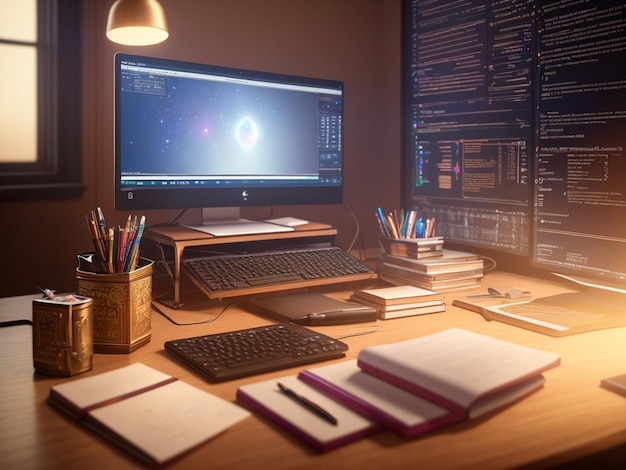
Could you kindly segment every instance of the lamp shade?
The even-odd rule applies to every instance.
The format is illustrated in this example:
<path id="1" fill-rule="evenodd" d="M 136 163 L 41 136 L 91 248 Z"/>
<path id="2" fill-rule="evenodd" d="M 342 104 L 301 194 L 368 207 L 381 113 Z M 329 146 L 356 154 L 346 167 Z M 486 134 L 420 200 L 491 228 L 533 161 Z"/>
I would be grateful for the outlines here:
<path id="1" fill-rule="evenodd" d="M 152 45 L 162 42 L 169 36 L 164 9 L 157 0 L 117 0 L 112 6 L 109 12 L 106 36 L 112 41 L 120 44 L 136 46 Z"/>

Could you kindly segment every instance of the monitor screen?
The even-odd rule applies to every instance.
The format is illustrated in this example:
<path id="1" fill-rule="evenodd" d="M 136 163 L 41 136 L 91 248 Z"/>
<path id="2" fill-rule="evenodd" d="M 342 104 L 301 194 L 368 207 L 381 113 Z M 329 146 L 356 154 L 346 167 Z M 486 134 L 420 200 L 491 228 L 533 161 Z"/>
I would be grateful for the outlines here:
<path id="1" fill-rule="evenodd" d="M 436 235 L 442 236 L 449 243 L 524 256 L 528 255 L 530 234 L 530 184 L 532 127 L 531 86 L 532 35 L 526 14 L 520 13 L 514 22 L 493 21 L 493 13 L 486 2 L 474 2 L 462 8 L 435 8 L 427 1 L 405 1 L 404 86 L 404 150 L 404 208 L 416 210 L 424 218 L 434 219 Z"/>
<path id="2" fill-rule="evenodd" d="M 117 53 L 115 57 L 115 207 L 119 210 L 225 207 L 306 204 L 334 204 L 342 202 L 343 188 L 342 120 L 343 116 L 343 84 L 339 81 L 291 76 Z"/>
<path id="3" fill-rule="evenodd" d="M 570 2 L 469 2 L 462 8 L 434 8 L 432 2 L 421 0 L 404 0 L 404 88 L 404 208 L 415 209 L 436 220 L 436 234 L 444 236 L 444 241 L 479 251 L 490 247 L 491 256 L 514 260 L 519 269 L 536 268 L 547 272 L 594 280 L 600 284 L 626 287 L 626 87 L 619 64 L 626 60 L 626 12 L 620 0 L 588 1 L 583 8 Z"/>
<path id="4" fill-rule="evenodd" d="M 626 25 L 626 14 L 621 1 L 603 1 L 588 5 L 584 11 L 586 20 L 583 24 L 572 19 L 580 13 L 578 8 L 565 2 L 544 11 L 541 18 L 543 26 L 539 39 L 537 114 L 538 145 L 535 160 L 536 175 L 533 198 L 535 209 L 533 232 L 535 236 L 531 260 L 535 266 L 556 272 L 596 280 L 605 285 L 617 284 L 626 289 L 626 89 L 623 72 L 614 65 L 626 61 L 626 37 L 621 29 L 613 28 L 615 24 Z M 601 37 L 601 41 L 590 44 L 588 37 Z"/>

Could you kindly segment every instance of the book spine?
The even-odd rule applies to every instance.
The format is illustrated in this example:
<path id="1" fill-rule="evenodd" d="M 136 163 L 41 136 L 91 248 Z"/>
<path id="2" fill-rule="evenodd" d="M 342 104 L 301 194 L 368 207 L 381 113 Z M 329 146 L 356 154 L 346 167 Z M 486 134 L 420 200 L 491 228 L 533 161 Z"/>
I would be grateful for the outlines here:
<path id="1" fill-rule="evenodd" d="M 454 413 L 463 416 L 466 420 L 468 417 L 468 410 L 458 404 L 428 390 L 385 371 L 372 366 L 358 358 L 357 364 L 361 370 L 387 382 L 397 387 L 401 388 L 422 398 L 447 409 Z"/>
<path id="2" fill-rule="evenodd" d="M 406 437 L 409 430 L 401 423 L 391 416 L 367 402 L 347 392 L 334 384 L 319 377 L 309 370 L 303 370 L 297 375 L 302 381 L 314 387 L 330 396 L 354 411 L 377 421 L 389 429 Z"/>
<path id="3" fill-rule="evenodd" d="M 389 414 L 367 402 L 351 394 L 332 383 L 316 375 L 309 370 L 304 370 L 299 373 L 298 377 L 304 382 L 327 394 L 346 406 L 363 415 L 377 421 L 390 430 L 406 438 L 412 438 L 435 430 L 464 420 L 463 416 L 452 413 L 448 413 L 440 417 L 419 424 L 415 426 L 407 426 Z"/>
<path id="4" fill-rule="evenodd" d="M 383 310 L 379 310 L 379 318 L 384 320 L 391 319 L 428 314 L 444 312 L 446 309 L 445 303 L 440 305 L 433 306 L 427 307 L 422 307 L 405 309 L 385 311 Z"/>

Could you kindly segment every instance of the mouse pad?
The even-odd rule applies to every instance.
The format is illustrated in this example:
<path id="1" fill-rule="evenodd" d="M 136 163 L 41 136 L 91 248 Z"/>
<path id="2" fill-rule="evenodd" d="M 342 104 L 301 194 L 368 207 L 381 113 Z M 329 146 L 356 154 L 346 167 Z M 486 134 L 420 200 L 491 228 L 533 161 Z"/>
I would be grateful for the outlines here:
<path id="1" fill-rule="evenodd" d="M 296 293 L 268 296 L 251 299 L 247 304 L 254 311 L 281 322 L 288 322 L 304 324 L 340 324 L 373 321 L 377 320 L 377 313 L 375 309 L 355 303 L 338 300 L 313 292 Z"/>

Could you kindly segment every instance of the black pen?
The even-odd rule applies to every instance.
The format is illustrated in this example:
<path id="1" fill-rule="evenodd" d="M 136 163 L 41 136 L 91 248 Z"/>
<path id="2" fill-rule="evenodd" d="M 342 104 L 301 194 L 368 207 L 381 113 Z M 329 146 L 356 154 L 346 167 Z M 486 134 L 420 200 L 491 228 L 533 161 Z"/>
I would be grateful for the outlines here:
<path id="1" fill-rule="evenodd" d="M 288 396 L 300 404 L 305 407 L 310 411 L 319 416 L 333 425 L 337 425 L 338 423 L 337 419 L 331 414 L 315 403 L 303 396 L 298 394 L 281 383 L 279 381 L 278 386 L 281 392 Z"/>

